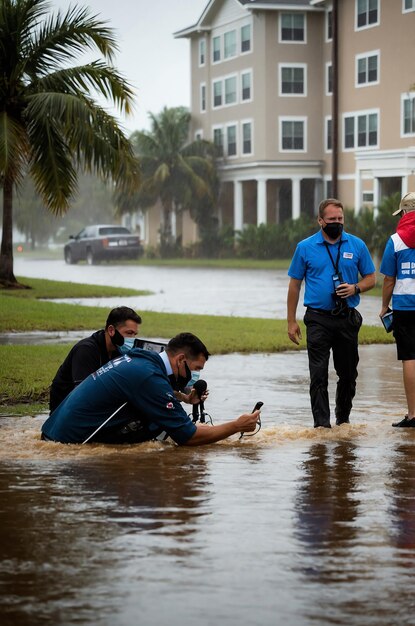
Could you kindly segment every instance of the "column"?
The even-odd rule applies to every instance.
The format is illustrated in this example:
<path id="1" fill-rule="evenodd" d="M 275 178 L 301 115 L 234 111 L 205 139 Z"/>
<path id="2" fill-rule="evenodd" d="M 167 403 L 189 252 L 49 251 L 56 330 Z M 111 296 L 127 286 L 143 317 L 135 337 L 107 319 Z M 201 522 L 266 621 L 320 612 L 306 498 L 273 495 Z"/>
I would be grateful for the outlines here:
<path id="1" fill-rule="evenodd" d="M 362 202 L 362 191 L 361 176 L 361 172 L 358 168 L 355 173 L 355 181 L 354 208 L 354 212 L 356 216 L 360 211 Z"/>
<path id="2" fill-rule="evenodd" d="M 296 219 L 300 217 L 301 213 L 301 190 L 300 186 L 301 178 L 299 177 L 291 177 L 292 189 L 292 219 Z"/>
<path id="3" fill-rule="evenodd" d="M 257 226 L 267 223 L 267 196 L 266 179 L 257 179 Z"/>
<path id="4" fill-rule="evenodd" d="M 381 200 L 380 195 L 380 182 L 378 177 L 375 177 L 373 183 L 373 199 L 374 215 L 375 219 L 378 215 L 378 208 Z"/>
<path id="5" fill-rule="evenodd" d="M 243 187 L 241 181 L 234 181 L 234 231 L 242 231 L 243 227 Z"/>

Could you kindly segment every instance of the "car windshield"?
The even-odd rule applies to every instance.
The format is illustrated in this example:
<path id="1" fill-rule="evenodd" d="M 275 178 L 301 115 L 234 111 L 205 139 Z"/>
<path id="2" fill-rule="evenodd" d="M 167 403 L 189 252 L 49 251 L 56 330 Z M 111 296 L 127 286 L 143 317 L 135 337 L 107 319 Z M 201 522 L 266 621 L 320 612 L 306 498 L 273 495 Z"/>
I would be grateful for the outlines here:
<path id="1" fill-rule="evenodd" d="M 130 232 L 127 228 L 119 226 L 108 226 L 110 227 L 105 227 L 99 228 L 99 235 L 126 235 L 130 234 Z"/>

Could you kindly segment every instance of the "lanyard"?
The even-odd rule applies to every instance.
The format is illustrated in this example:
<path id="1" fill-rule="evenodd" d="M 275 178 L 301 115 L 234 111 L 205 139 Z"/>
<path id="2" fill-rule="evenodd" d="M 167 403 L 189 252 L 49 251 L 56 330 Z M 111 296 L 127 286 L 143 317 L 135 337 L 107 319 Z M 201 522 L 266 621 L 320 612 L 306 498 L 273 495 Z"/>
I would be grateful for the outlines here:
<path id="1" fill-rule="evenodd" d="M 328 243 L 325 241 L 323 242 L 326 248 L 326 249 L 331 261 L 336 274 L 338 273 L 339 269 L 340 251 L 341 245 L 343 242 L 342 238 L 338 243 L 338 247 L 336 261 L 335 263 L 332 257 Z"/>

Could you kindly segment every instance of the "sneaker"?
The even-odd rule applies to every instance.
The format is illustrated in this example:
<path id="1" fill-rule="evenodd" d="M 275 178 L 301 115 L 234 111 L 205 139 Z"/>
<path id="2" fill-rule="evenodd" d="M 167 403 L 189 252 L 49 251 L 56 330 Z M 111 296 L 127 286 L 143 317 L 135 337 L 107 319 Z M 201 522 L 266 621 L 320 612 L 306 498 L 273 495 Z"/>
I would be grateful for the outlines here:
<path id="1" fill-rule="evenodd" d="M 336 425 L 347 424 L 349 424 L 350 423 L 349 418 L 341 419 L 343 418 L 336 418 Z"/>
<path id="2" fill-rule="evenodd" d="M 403 420 L 399 421 L 401 422 L 392 423 L 392 426 L 395 427 L 414 427 L 415 429 L 415 417 L 408 419 L 408 416 L 406 415 Z"/>

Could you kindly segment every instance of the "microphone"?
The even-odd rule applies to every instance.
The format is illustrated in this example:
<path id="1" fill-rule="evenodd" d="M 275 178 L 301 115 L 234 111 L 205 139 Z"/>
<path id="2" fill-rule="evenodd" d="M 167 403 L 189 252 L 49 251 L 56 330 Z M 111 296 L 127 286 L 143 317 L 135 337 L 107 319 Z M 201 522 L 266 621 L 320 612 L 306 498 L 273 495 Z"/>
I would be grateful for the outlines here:
<path id="1" fill-rule="evenodd" d="M 200 421 L 203 422 L 205 421 L 204 416 L 204 402 L 200 399 L 205 392 L 207 388 L 207 383 L 204 379 L 199 379 L 194 383 L 193 388 L 195 390 L 196 394 L 200 400 L 200 403 L 193 404 L 192 413 L 192 418 L 195 423 L 198 419 L 198 412 L 200 407 L 200 414 L 201 416 Z"/>

